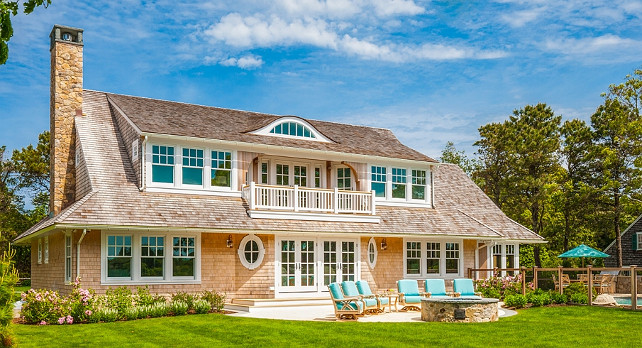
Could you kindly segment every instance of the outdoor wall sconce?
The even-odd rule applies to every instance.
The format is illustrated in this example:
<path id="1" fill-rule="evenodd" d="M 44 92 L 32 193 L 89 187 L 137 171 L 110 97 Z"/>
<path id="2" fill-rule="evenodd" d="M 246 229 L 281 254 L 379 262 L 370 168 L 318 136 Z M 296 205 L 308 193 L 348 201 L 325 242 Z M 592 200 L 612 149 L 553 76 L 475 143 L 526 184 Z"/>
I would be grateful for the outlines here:
<path id="1" fill-rule="evenodd" d="M 226 245 L 228 248 L 232 248 L 233 247 L 233 243 L 231 235 L 229 235 L 227 241 L 226 240 Z"/>
<path id="2" fill-rule="evenodd" d="M 384 238 L 381 243 L 381 250 L 386 250 L 388 246 L 387 245 L 386 239 Z"/>

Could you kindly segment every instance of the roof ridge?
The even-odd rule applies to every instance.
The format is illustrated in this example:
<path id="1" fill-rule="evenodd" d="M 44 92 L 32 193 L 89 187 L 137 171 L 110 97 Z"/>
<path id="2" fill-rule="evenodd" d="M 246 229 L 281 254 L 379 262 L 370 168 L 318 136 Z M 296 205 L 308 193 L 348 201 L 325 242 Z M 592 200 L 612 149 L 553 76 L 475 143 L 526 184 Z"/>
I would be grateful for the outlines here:
<path id="1" fill-rule="evenodd" d="M 479 220 L 468 214 L 464 212 L 458 208 L 454 208 L 458 211 L 464 215 L 470 218 L 483 226 L 487 228 L 496 234 L 501 237 L 507 237 L 505 236 L 496 230 L 487 225 Z"/>

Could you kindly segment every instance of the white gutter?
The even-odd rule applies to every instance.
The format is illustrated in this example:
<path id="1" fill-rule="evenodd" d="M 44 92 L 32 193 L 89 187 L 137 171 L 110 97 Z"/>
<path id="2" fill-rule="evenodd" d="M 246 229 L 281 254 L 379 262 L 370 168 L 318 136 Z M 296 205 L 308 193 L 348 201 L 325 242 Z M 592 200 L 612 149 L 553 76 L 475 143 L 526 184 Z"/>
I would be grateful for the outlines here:
<path id="1" fill-rule="evenodd" d="M 140 172 L 140 178 L 141 182 L 140 184 L 139 191 L 144 191 L 146 187 L 146 175 L 145 171 L 146 151 L 146 145 L 148 138 L 146 134 L 143 138 L 141 149 L 139 150 Z"/>
<path id="2" fill-rule="evenodd" d="M 83 232 L 80 238 L 77 243 L 77 258 L 76 267 L 77 265 L 76 276 L 78 278 L 80 278 L 80 247 L 83 240 L 87 232 L 87 229 L 83 229 Z"/>

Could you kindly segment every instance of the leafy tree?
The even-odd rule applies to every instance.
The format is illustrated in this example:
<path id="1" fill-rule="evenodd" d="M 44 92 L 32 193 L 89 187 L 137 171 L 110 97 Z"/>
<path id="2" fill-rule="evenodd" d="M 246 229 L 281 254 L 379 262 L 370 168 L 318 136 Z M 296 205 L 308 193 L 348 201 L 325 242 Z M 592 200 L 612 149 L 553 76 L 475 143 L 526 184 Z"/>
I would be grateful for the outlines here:
<path id="1" fill-rule="evenodd" d="M 19 11 L 19 1 L 11 0 L 0 0 L 0 65 L 5 64 L 8 58 L 8 44 L 7 44 L 13 35 L 13 30 L 11 20 L 11 16 L 16 16 Z M 23 13 L 28 14 L 32 13 L 36 7 L 42 6 L 47 7 L 51 4 L 51 0 L 27 0 L 22 4 L 23 8 Z"/>
<path id="2" fill-rule="evenodd" d="M 478 170 L 473 173 L 473 178 L 484 192 L 488 195 L 499 208 L 502 209 L 507 200 L 506 193 L 510 185 L 511 176 L 510 174 L 514 153 L 511 144 L 513 140 L 513 132 L 512 125 L 508 122 L 502 123 L 490 123 L 479 128 L 479 131 L 481 139 L 473 144 L 479 147 L 477 152 L 478 160 Z"/>
<path id="3" fill-rule="evenodd" d="M 441 157 L 441 161 L 445 163 L 449 163 L 458 165 L 461 168 L 471 177 L 473 173 L 477 168 L 477 164 L 475 159 L 467 157 L 464 150 L 459 151 L 455 147 L 453 142 L 448 141 L 445 147 L 442 151 Z"/>
<path id="4" fill-rule="evenodd" d="M 615 235 L 618 267 L 622 266 L 621 234 L 623 206 L 622 198 L 627 198 L 632 194 L 639 192 L 642 181 L 642 157 L 642 122 L 639 109 L 642 85 L 642 70 L 636 70 L 637 77 L 628 75 L 626 82 L 619 85 L 610 85 L 608 93 L 604 94 L 605 99 L 603 104 L 599 106 L 591 118 L 591 124 L 594 131 L 594 140 L 595 144 L 594 155 L 599 172 L 596 188 L 600 191 L 603 203 L 611 208 L 610 217 Z"/>

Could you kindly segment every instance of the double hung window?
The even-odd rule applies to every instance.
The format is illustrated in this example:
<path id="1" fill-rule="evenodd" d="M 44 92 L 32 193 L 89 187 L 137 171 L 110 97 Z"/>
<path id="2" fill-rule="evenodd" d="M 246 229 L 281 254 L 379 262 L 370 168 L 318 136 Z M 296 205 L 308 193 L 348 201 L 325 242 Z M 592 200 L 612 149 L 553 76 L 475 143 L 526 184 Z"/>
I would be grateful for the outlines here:
<path id="1" fill-rule="evenodd" d="M 200 149 L 188 148 L 183 148 L 182 155 L 182 180 L 183 184 L 192 185 L 202 185 L 203 183 L 204 152 Z"/>
<path id="2" fill-rule="evenodd" d="M 294 168 L 294 185 L 296 185 L 306 187 L 307 185 L 307 168 L 308 167 L 304 166 L 295 165 Z"/>
<path id="3" fill-rule="evenodd" d="M 141 277 L 163 277 L 164 273 L 164 242 L 165 238 L 161 236 L 143 236 L 141 239 Z"/>
<path id="4" fill-rule="evenodd" d="M 374 190 L 376 197 L 386 197 L 386 180 L 387 182 L 386 173 L 386 167 L 376 166 L 371 166 L 371 190 Z"/>
<path id="5" fill-rule="evenodd" d="M 170 146 L 154 145 L 152 147 L 152 182 L 159 183 L 174 183 L 174 147 Z"/>
<path id="6" fill-rule="evenodd" d="M 406 199 L 406 169 L 402 168 L 392 168 L 392 198 L 399 198 Z"/>
<path id="7" fill-rule="evenodd" d="M 441 256 L 440 258 L 441 252 L 441 243 L 427 242 L 426 245 L 427 254 L 426 259 L 426 274 L 441 274 L 440 264 Z"/>
<path id="8" fill-rule="evenodd" d="M 132 237 L 129 235 L 112 235 L 107 237 L 107 276 L 114 278 L 131 278 L 132 247 Z"/>
<path id="9" fill-rule="evenodd" d="M 289 176 L 289 165 L 281 164 L 276 164 L 276 184 L 279 185 L 288 186 L 290 185 Z"/>
<path id="10" fill-rule="evenodd" d="M 498 244 L 493 246 L 492 251 L 493 249 L 493 267 L 498 268 L 503 268 L 502 259 L 502 244 Z"/>
<path id="11" fill-rule="evenodd" d="M 459 274 L 460 258 L 460 243 L 445 243 L 446 265 L 446 274 Z"/>
<path id="12" fill-rule="evenodd" d="M 407 242 L 406 245 L 407 249 L 406 250 L 406 273 L 410 275 L 421 275 L 421 242 Z"/>
<path id="13" fill-rule="evenodd" d="M 37 254 L 38 252 L 37 259 L 37 263 L 40 264 L 42 263 L 43 250 L 42 249 L 43 245 L 42 244 L 42 239 L 38 239 L 38 245 Z"/>
<path id="14" fill-rule="evenodd" d="M 211 151 L 211 186 L 224 187 L 231 187 L 231 152 L 217 151 Z"/>
<path id="15" fill-rule="evenodd" d="M 67 282 L 71 282 L 72 278 L 72 237 L 69 233 L 69 235 L 65 235 L 65 281 Z"/>
<path id="16" fill-rule="evenodd" d="M 426 170 L 412 170 L 412 199 L 423 200 L 425 199 L 426 185 Z"/>
<path id="17" fill-rule="evenodd" d="M 195 245 L 195 237 L 173 237 L 173 276 L 178 277 L 194 277 Z"/>
<path id="18" fill-rule="evenodd" d="M 513 245 L 505 245 L 506 263 L 506 268 L 515 268 L 515 246 Z"/>

